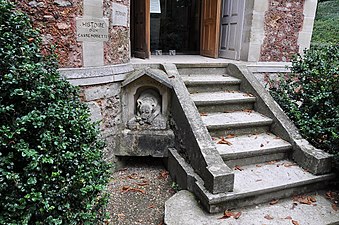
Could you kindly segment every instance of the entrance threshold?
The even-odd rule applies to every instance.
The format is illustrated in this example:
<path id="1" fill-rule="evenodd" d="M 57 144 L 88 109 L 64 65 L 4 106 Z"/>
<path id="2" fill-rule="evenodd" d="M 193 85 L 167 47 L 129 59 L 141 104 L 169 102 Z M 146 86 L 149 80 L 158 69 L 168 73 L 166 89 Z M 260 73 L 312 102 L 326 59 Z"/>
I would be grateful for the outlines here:
<path id="1" fill-rule="evenodd" d="M 201 64 L 206 63 L 239 63 L 240 61 L 233 60 L 221 58 L 216 58 L 218 59 L 206 57 L 199 55 L 174 55 L 176 56 L 170 55 L 151 55 L 149 59 L 131 58 L 130 62 L 133 64 L 145 64 L 160 63 L 164 63 L 185 64 L 191 64 L 197 63 Z"/>

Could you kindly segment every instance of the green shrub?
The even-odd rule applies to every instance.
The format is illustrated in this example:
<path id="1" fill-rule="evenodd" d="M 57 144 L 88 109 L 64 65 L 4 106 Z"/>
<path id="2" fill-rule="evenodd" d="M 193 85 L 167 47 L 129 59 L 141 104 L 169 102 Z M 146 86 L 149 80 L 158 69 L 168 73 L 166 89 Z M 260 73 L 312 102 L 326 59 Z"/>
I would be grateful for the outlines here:
<path id="1" fill-rule="evenodd" d="M 318 45 L 339 44 L 339 10 L 338 12 L 339 5 L 339 1 L 335 0 L 319 2 L 317 9 L 316 17 L 314 23 L 313 33 L 312 38 L 312 45 Z"/>
<path id="2" fill-rule="evenodd" d="M 38 32 L 32 29 L 28 17 L 21 13 L 14 10 L 14 6 L 7 0 L 0 0 L 0 130 L 0 224 L 93 224 L 101 218 L 102 207 L 105 203 L 106 196 L 103 192 L 109 176 L 109 165 L 103 161 L 101 151 L 104 145 L 98 138 L 98 132 L 95 124 L 91 123 L 88 109 L 78 98 L 77 89 L 61 78 L 57 71 L 57 62 L 52 56 L 45 58 L 40 54 Z"/>
<path id="3" fill-rule="evenodd" d="M 339 45 L 336 46 L 314 47 L 305 52 L 304 57 L 296 56 L 292 61 L 291 73 L 278 81 L 279 83 L 271 86 L 270 91 L 274 98 L 293 121 L 300 130 L 302 135 L 315 146 L 325 150 L 336 155 L 337 159 L 339 155 L 339 67 L 339 53 L 338 55 Z"/>

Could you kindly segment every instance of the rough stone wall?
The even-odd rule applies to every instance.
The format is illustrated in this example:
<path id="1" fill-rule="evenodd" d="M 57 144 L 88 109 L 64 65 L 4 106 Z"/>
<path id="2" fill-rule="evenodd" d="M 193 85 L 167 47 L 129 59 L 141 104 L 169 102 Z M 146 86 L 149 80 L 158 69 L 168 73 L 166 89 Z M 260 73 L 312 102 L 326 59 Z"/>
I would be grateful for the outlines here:
<path id="1" fill-rule="evenodd" d="M 82 0 L 32 0 L 34 1 L 26 0 L 16 0 L 14 1 L 19 9 L 27 13 L 31 19 L 34 27 L 39 29 L 42 35 L 42 53 L 45 54 L 49 53 L 49 46 L 53 45 L 57 46 L 56 53 L 59 57 L 59 66 L 63 68 L 67 68 L 71 67 L 76 68 L 82 66 L 82 43 L 76 41 L 76 22 L 75 18 L 80 15 L 82 15 Z"/>
<path id="2" fill-rule="evenodd" d="M 59 68 L 76 68 L 83 67 L 83 59 L 82 42 L 78 42 L 76 39 L 76 17 L 80 17 L 83 16 L 83 0 L 14 0 L 14 1 L 19 9 L 27 13 L 31 18 L 34 27 L 40 30 L 42 37 L 42 50 L 43 54 L 47 54 L 51 45 L 56 45 L 56 53 L 59 57 Z M 103 0 L 104 17 L 108 17 L 110 22 L 109 31 L 109 41 L 104 43 L 104 64 L 107 65 L 127 63 L 130 57 L 129 50 L 129 24 L 127 27 L 119 26 L 112 26 L 112 3 L 117 3 L 125 5 L 129 8 L 130 4 L 130 0 Z"/>
<path id="3" fill-rule="evenodd" d="M 302 28 L 304 16 L 303 14 L 304 0 L 269 0 L 269 8 L 265 15 L 264 30 L 265 28 L 265 36 L 263 44 L 261 50 L 260 61 L 290 61 L 292 55 L 299 52 L 298 39 L 299 33 Z"/>
<path id="4" fill-rule="evenodd" d="M 105 65 L 116 64 L 127 63 L 130 57 L 129 50 L 129 39 L 130 41 L 129 34 L 129 26 L 125 27 L 121 26 L 109 26 L 109 41 L 104 44 L 104 55 Z M 130 4 L 130 0 L 104 0 L 104 16 L 110 19 L 110 24 L 112 24 L 112 3 L 117 3 L 125 5 L 129 8 Z M 128 19 L 129 17 L 129 9 L 128 11 Z M 129 25 L 129 18 L 127 23 Z"/>
<path id="5" fill-rule="evenodd" d="M 89 86 L 85 86 L 81 87 L 81 97 L 83 101 L 87 104 L 90 110 L 92 116 L 91 117 L 93 122 L 101 121 L 99 124 L 102 136 L 106 141 L 107 146 L 105 152 L 105 158 L 110 161 L 114 161 L 114 157 L 112 149 L 114 149 L 116 143 L 115 138 L 118 133 L 121 126 L 121 101 L 120 97 L 121 87 L 121 83 L 109 83 L 109 84 Z"/>

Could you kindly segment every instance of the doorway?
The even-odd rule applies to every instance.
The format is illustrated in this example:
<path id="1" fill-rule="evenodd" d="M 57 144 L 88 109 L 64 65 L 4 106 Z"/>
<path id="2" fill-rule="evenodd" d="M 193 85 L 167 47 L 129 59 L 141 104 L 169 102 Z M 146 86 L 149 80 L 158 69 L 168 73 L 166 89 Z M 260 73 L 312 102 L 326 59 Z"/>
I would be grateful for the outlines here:
<path id="1" fill-rule="evenodd" d="M 199 54 L 200 50 L 200 0 L 151 0 L 150 21 L 150 43 L 151 53 L 154 54 L 156 50 L 162 50 L 162 54 L 166 54 L 171 50 L 175 50 L 177 54 Z M 160 5 L 160 10 L 152 6 L 152 2 L 158 2 Z"/>
<path id="2" fill-rule="evenodd" d="M 151 53 L 154 54 L 158 50 L 161 50 L 162 54 L 168 54 L 171 50 L 175 50 L 176 54 L 199 54 L 205 56 L 216 58 L 218 57 L 219 43 L 221 0 L 131 0 L 131 48 L 132 56 L 139 58 L 149 58 Z"/>

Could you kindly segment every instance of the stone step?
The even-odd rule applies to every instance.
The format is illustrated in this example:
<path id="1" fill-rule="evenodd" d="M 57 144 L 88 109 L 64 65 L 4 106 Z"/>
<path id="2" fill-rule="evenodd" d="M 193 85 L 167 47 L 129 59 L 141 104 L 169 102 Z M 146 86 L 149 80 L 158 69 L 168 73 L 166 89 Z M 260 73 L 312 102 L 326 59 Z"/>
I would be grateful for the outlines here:
<path id="1" fill-rule="evenodd" d="M 228 137 L 224 137 L 227 142 L 223 142 L 220 138 L 213 137 L 213 140 L 216 144 L 217 149 L 219 153 L 225 162 L 229 167 L 240 166 L 267 162 L 277 160 L 287 159 L 292 148 L 291 144 L 285 141 L 271 133 L 262 133 L 260 134 L 253 134 L 237 136 L 229 135 Z M 222 143 L 224 144 L 217 144 Z"/>
<path id="2" fill-rule="evenodd" d="M 200 112 L 216 112 L 235 111 L 239 111 L 248 109 L 252 109 L 256 100 L 256 98 L 252 96 L 245 93 L 239 92 L 227 92 L 223 92 L 197 93 L 190 95 L 198 108 Z"/>
<path id="3" fill-rule="evenodd" d="M 261 114 L 256 112 L 236 111 L 237 112 L 221 113 L 214 113 L 202 114 L 202 120 L 212 136 L 225 136 L 229 134 L 235 134 L 239 135 L 246 134 L 255 134 L 264 133 L 268 131 L 273 120 Z"/>
<path id="4" fill-rule="evenodd" d="M 241 80 L 228 75 L 181 75 L 182 78 L 190 93 L 194 93 L 220 91 L 230 90 L 231 91 L 235 90 L 239 90 L 240 86 Z"/>
<path id="5" fill-rule="evenodd" d="M 210 74 L 219 75 L 226 75 L 227 73 L 227 69 L 225 65 L 226 64 L 214 65 L 210 65 L 206 64 L 202 65 L 197 65 L 191 64 L 189 65 L 177 65 L 178 71 L 180 75 L 212 75 Z"/>
<path id="6" fill-rule="evenodd" d="M 293 162 L 288 160 L 279 161 L 263 164 L 259 166 L 255 164 L 241 167 L 237 167 L 234 170 L 235 176 L 233 192 L 214 194 L 209 193 L 204 187 L 201 182 L 197 182 L 197 188 L 203 204 L 209 212 L 214 213 L 229 209 L 257 204 L 271 201 L 274 199 L 278 199 L 293 196 L 298 194 L 310 192 L 325 187 L 329 181 L 335 177 L 335 174 L 320 175 L 316 176 L 304 170 Z"/>

